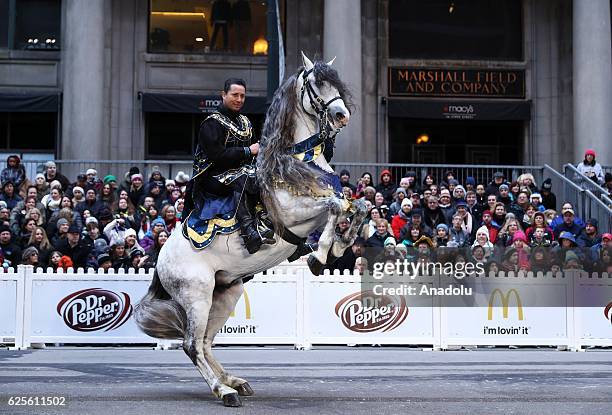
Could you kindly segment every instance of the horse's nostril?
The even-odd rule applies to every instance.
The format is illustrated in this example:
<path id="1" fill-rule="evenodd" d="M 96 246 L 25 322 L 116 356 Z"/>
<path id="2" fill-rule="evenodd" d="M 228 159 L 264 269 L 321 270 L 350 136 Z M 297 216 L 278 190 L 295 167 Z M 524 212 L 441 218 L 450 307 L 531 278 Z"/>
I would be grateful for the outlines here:
<path id="1" fill-rule="evenodd" d="M 341 112 L 337 112 L 336 115 L 337 120 L 342 121 L 345 117 L 343 113 Z"/>

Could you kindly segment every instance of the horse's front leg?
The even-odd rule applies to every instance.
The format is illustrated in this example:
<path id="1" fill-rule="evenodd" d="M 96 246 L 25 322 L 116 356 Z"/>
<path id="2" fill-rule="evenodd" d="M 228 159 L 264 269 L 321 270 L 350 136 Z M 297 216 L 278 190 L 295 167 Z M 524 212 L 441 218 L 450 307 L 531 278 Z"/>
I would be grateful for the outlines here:
<path id="1" fill-rule="evenodd" d="M 310 255 L 307 262 L 311 272 L 315 275 L 319 275 L 327 261 L 327 256 L 334 241 L 335 232 L 335 228 L 342 210 L 342 205 L 340 199 L 336 198 L 332 198 L 327 202 L 329 215 L 325 226 L 319 240 L 317 250 Z"/>
<path id="2" fill-rule="evenodd" d="M 354 214 L 349 227 L 342 235 L 336 237 L 331 249 L 330 254 L 335 257 L 340 258 L 344 253 L 344 251 L 354 243 L 357 237 L 358 232 L 367 214 L 367 209 L 364 202 L 360 199 L 356 199 L 353 203 Z"/>

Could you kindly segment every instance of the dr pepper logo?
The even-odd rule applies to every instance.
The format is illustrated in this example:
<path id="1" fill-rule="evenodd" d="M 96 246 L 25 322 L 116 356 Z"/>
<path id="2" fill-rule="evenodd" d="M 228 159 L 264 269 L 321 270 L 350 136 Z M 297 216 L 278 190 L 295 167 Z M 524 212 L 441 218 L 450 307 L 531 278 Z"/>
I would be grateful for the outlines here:
<path id="1" fill-rule="evenodd" d="M 405 301 L 405 297 L 401 296 L 384 296 L 376 295 L 370 290 L 351 294 L 343 298 L 336 304 L 335 311 L 336 315 L 340 318 L 344 326 L 353 331 L 363 333 L 378 331 L 386 332 L 394 329 L 404 322 L 408 314 L 408 308 Z"/>
<path id="2" fill-rule="evenodd" d="M 57 312 L 63 319 L 66 325 L 70 328 L 77 331 L 86 332 L 102 330 L 107 331 L 116 329 L 125 323 L 132 314 L 133 308 L 131 304 L 129 295 L 123 292 L 119 294 L 111 291 L 98 288 L 91 288 L 72 293 L 60 301 L 57 306 Z"/>

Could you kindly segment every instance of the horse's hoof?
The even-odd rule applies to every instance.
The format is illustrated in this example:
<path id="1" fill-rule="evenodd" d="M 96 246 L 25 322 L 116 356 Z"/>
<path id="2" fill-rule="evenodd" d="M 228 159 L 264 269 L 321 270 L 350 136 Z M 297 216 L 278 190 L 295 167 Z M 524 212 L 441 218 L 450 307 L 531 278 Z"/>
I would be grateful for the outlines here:
<path id="1" fill-rule="evenodd" d="M 237 393 L 229 393 L 231 394 L 227 394 L 222 397 L 224 406 L 227 407 L 241 407 L 242 405 L 241 401 Z"/>
<path id="2" fill-rule="evenodd" d="M 310 270 L 312 274 L 316 276 L 320 275 L 324 265 L 313 255 L 310 255 L 307 260 L 307 263 Z"/>
<path id="3" fill-rule="evenodd" d="M 234 388 L 238 393 L 241 396 L 252 396 L 254 393 L 253 389 L 250 386 L 248 382 L 246 382 Z"/>

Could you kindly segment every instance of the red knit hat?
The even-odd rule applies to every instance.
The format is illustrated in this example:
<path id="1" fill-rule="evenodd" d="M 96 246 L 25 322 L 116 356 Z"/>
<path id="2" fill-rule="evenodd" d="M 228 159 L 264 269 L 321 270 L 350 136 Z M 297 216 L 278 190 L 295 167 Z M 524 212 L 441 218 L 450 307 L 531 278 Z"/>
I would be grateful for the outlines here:
<path id="1" fill-rule="evenodd" d="M 585 158 L 588 155 L 592 155 L 595 159 L 596 155 L 595 151 L 591 149 L 587 149 L 585 152 Z"/>

